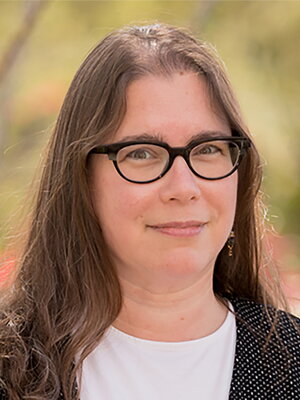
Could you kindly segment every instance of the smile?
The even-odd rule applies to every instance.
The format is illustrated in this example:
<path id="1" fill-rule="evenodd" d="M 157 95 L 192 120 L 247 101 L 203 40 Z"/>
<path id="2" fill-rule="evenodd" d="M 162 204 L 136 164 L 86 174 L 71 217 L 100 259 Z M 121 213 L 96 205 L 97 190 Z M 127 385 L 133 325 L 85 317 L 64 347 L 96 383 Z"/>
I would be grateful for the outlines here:
<path id="1" fill-rule="evenodd" d="M 201 233 L 206 223 L 197 221 L 188 221 L 184 222 L 172 222 L 154 225 L 146 226 L 157 231 L 160 233 L 171 236 L 180 237 L 191 237 L 196 236 Z"/>

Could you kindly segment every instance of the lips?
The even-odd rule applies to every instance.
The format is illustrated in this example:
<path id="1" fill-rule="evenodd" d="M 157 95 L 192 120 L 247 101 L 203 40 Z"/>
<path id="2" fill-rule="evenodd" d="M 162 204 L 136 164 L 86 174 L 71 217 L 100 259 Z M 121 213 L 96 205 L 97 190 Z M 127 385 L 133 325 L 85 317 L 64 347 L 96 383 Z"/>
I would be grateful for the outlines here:
<path id="1" fill-rule="evenodd" d="M 148 225 L 148 227 L 157 231 L 163 234 L 179 237 L 190 237 L 198 235 L 203 229 L 206 224 L 205 222 L 193 221 L 174 221 L 176 222 L 171 222 L 153 225 Z"/>

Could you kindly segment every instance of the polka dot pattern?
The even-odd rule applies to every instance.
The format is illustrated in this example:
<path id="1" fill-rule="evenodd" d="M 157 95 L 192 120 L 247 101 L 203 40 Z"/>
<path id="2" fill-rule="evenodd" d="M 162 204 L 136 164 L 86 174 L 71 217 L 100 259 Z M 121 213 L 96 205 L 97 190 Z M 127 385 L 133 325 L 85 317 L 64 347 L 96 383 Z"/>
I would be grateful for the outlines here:
<path id="1" fill-rule="evenodd" d="M 281 311 L 277 313 L 270 307 L 267 314 L 263 305 L 260 305 L 248 300 L 230 299 L 236 313 L 237 335 L 236 351 L 233 374 L 230 391 L 229 400 L 296 400 L 300 398 L 300 320 Z M 276 318 L 276 314 L 278 319 L 277 330 L 270 335 L 271 322 L 269 318 Z M 268 344 L 266 343 L 269 336 Z"/>
<path id="2" fill-rule="evenodd" d="M 300 319 L 280 311 L 276 313 L 274 309 L 270 307 L 267 313 L 263 305 L 257 304 L 252 301 L 234 298 L 230 298 L 236 315 L 237 335 L 235 360 L 229 396 L 229 400 L 300 400 Z M 270 318 L 278 318 L 275 332 L 270 335 L 271 323 Z M 4 393 L 0 387 L 0 400 L 8 400 Z M 61 393 L 58 400 L 65 400 Z"/>

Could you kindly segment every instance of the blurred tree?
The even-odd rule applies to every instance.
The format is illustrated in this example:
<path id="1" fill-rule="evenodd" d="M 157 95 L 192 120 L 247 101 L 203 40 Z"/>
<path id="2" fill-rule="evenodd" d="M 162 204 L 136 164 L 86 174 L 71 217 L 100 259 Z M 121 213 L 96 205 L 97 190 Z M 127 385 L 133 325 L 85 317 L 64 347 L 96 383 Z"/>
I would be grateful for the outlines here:
<path id="1" fill-rule="evenodd" d="M 28 39 L 31 32 L 36 22 L 38 17 L 42 10 L 49 0 L 37 0 L 33 2 L 31 1 L 25 1 L 24 14 L 24 18 L 12 41 L 8 46 L 7 50 L 0 61 L 0 85 L 3 84 L 4 80 L 10 69 L 16 61 L 17 58 L 22 48 Z"/>
<path id="2" fill-rule="evenodd" d="M 41 12 L 49 0 L 38 0 L 36 1 L 24 1 L 24 16 L 15 34 L 3 55 L 0 59 L 0 87 L 2 90 L 0 98 L 0 159 L 2 154 L 2 151 L 6 143 L 6 135 L 9 130 L 8 126 L 11 112 L 10 109 L 10 102 L 12 91 L 10 85 L 9 73 L 16 61 L 23 47 L 28 39 Z"/>

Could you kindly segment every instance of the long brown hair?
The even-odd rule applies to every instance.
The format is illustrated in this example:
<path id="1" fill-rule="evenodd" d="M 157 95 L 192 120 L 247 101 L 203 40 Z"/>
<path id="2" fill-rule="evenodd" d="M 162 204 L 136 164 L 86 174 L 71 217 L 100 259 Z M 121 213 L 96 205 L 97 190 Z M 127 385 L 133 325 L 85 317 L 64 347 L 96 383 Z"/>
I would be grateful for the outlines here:
<path id="1" fill-rule="evenodd" d="M 209 45 L 195 39 L 184 31 L 167 25 L 153 25 L 140 27 L 129 27 L 113 33 L 100 42 L 84 61 L 73 80 L 62 107 L 49 146 L 24 251 L 19 263 L 19 270 L 10 295 L 3 307 L 1 322 L 0 345 L 2 384 L 11 399 L 55 399 L 62 392 L 66 400 L 78 398 L 75 388 L 76 377 L 84 359 L 98 344 L 103 334 L 116 318 L 122 305 L 122 295 L 116 272 L 110 261 L 98 221 L 92 208 L 88 184 L 88 154 L 93 147 L 110 139 L 120 124 L 126 111 L 126 89 L 132 81 L 148 74 L 167 75 L 180 70 L 192 70 L 204 77 L 209 87 L 211 98 L 225 116 L 233 132 L 248 138 L 249 134 L 221 61 Z M 262 218 L 259 190 L 262 175 L 260 159 L 253 144 L 239 169 L 239 181 L 237 207 L 234 228 L 236 235 L 234 255 L 229 257 L 224 246 L 217 259 L 214 276 L 214 289 L 217 297 L 238 296 L 272 305 L 273 297 L 264 284 L 260 272 L 262 261 L 260 241 Z"/>

